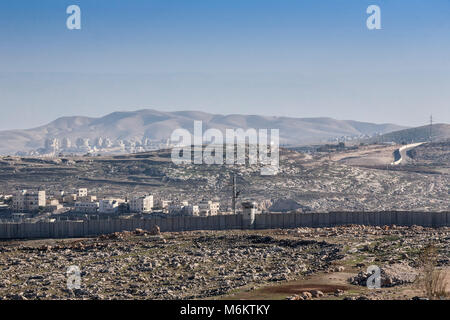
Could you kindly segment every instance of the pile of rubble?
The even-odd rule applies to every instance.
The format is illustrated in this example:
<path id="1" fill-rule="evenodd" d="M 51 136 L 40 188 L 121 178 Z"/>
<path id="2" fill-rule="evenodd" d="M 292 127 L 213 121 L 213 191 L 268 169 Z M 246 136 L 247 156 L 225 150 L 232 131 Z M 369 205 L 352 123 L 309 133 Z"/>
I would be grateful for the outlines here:
<path id="1" fill-rule="evenodd" d="M 324 296 L 324 294 L 322 291 L 318 290 L 312 290 L 310 291 L 305 291 L 298 295 L 298 294 L 288 297 L 287 300 L 310 300 L 314 298 L 320 298 Z"/>
<path id="2" fill-rule="evenodd" d="M 391 265 L 387 265 L 381 268 L 380 267 L 381 282 L 380 280 L 381 287 L 391 287 L 411 283 L 415 281 L 418 276 L 417 270 L 405 264 L 393 264 Z M 354 277 L 352 277 L 348 280 L 351 284 L 363 286 L 367 286 L 367 279 L 375 273 L 361 271 Z"/>
<path id="3" fill-rule="evenodd" d="M 100 240 L 123 239 L 133 236 L 146 236 L 150 235 L 155 236 L 160 235 L 160 230 L 159 226 L 155 225 L 150 229 L 152 230 L 148 231 L 138 228 L 133 231 L 129 231 L 115 232 L 111 234 L 102 235 L 97 238 Z"/>

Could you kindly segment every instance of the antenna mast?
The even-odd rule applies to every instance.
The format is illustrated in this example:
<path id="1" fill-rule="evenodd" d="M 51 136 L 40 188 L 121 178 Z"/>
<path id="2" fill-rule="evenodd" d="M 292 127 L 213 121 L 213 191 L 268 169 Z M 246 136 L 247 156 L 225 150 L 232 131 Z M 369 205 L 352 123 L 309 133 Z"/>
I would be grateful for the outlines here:
<path id="1" fill-rule="evenodd" d="M 232 206 L 233 214 L 236 214 L 236 200 L 237 196 L 236 189 L 236 175 L 237 174 L 233 173 L 233 179 L 232 184 L 233 182 L 232 191 Z"/>

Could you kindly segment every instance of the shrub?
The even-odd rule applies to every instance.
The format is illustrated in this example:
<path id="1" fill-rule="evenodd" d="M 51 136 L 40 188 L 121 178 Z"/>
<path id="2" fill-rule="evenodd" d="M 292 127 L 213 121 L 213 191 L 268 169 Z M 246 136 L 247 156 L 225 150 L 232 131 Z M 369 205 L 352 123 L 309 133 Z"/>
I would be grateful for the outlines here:
<path id="1" fill-rule="evenodd" d="M 421 274 L 419 280 L 419 284 L 424 293 L 428 299 L 445 299 L 448 295 L 446 291 L 446 284 L 445 273 L 441 270 L 437 268 L 438 248 L 433 244 L 428 244 L 419 255 L 419 262 L 421 270 Z"/>

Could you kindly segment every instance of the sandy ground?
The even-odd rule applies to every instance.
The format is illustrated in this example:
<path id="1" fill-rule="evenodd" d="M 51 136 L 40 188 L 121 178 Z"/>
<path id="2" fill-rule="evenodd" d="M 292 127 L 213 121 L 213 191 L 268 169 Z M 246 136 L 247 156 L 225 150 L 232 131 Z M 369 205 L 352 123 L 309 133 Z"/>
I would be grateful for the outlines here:
<path id="1" fill-rule="evenodd" d="M 341 153 L 331 154 L 331 161 L 337 161 L 344 164 L 351 165 L 376 166 L 386 165 L 390 165 L 394 159 L 393 152 L 400 147 L 397 146 L 366 146 L 354 151 L 348 151 Z"/>
<path id="2" fill-rule="evenodd" d="M 413 284 L 377 289 L 369 289 L 365 287 L 349 284 L 347 280 L 358 270 L 350 270 L 353 272 L 319 273 L 302 279 L 260 288 L 254 290 L 248 289 L 222 297 L 220 299 L 241 300 L 262 300 L 285 299 L 293 295 L 302 293 L 306 291 L 318 290 L 323 292 L 324 296 L 319 299 L 330 300 L 343 299 L 346 297 L 358 297 L 363 296 L 371 299 L 382 300 L 403 300 L 410 299 L 417 296 L 423 296 L 423 291 L 417 284 Z M 450 294 L 450 266 L 443 269 L 446 277 L 446 291 Z M 344 291 L 346 293 L 339 297 L 334 294 L 337 289 Z"/>

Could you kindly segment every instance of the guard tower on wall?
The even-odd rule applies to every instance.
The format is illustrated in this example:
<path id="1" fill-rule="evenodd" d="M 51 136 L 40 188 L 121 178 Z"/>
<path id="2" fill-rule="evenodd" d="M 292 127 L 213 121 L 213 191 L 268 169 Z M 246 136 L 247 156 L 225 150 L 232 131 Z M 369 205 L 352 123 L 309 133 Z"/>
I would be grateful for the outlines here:
<path id="1" fill-rule="evenodd" d="M 242 202 L 243 212 L 242 210 L 243 227 L 249 229 L 253 229 L 254 227 L 255 217 L 257 210 L 257 206 L 255 202 Z"/>

